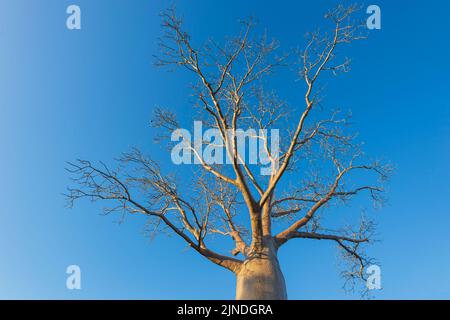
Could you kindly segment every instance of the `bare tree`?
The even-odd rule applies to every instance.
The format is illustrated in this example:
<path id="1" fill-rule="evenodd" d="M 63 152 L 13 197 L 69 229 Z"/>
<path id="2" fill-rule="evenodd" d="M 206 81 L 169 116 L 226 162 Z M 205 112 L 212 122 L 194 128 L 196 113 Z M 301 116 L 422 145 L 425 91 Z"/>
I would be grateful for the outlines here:
<path id="1" fill-rule="evenodd" d="M 326 228 L 323 216 L 331 207 L 346 203 L 358 194 L 367 194 L 377 203 L 382 203 L 383 183 L 390 173 L 390 167 L 377 161 L 369 161 L 361 151 L 354 134 L 344 134 L 348 120 L 337 112 L 328 112 L 319 108 L 321 95 L 320 80 L 326 76 L 349 71 L 349 59 L 338 60 L 337 48 L 366 37 L 363 25 L 353 21 L 351 17 L 358 8 L 339 6 L 325 16 L 333 27 L 327 32 L 314 32 L 308 35 L 305 49 L 295 55 L 299 63 L 294 64 L 305 87 L 304 100 L 292 107 L 267 88 L 266 78 L 277 68 L 291 64 L 291 56 L 277 54 L 279 44 L 264 35 L 255 37 L 253 21 L 243 21 L 241 34 L 221 45 L 211 40 L 197 49 L 172 8 L 162 14 L 164 33 L 160 43 L 162 51 L 156 62 L 159 66 L 182 67 L 195 76 L 197 80 L 193 87 L 198 117 L 205 127 L 216 129 L 220 135 L 220 144 L 230 162 L 226 165 L 209 164 L 189 141 L 182 142 L 192 152 L 198 163 L 189 188 L 179 186 L 181 181 L 174 176 L 164 174 L 156 163 L 136 149 L 118 159 L 119 165 L 114 171 L 101 163 L 97 166 L 83 159 L 69 164 L 69 169 L 77 187 L 69 188 L 68 196 L 69 202 L 85 197 L 94 200 L 108 200 L 115 205 L 105 208 L 106 212 L 121 211 L 131 214 L 139 213 L 149 217 L 149 223 L 155 231 L 167 230 L 179 236 L 193 249 L 212 262 L 233 272 L 237 278 L 236 299 L 287 299 L 286 284 L 277 257 L 278 249 L 293 239 L 327 240 L 338 244 L 348 268 L 342 273 L 347 282 L 364 278 L 364 267 L 371 261 L 364 253 L 365 246 L 372 241 L 374 223 L 364 218 L 358 226 Z M 237 130 L 251 128 L 260 129 L 255 138 L 263 148 L 271 170 L 269 175 L 258 174 L 261 165 L 249 164 L 238 150 Z M 180 127 L 174 112 L 158 108 L 155 113 L 154 125 L 163 129 L 169 134 Z M 210 243 L 221 237 L 229 237 L 235 242 L 230 255 L 212 250 Z M 267 129 L 282 128 L 281 151 L 278 155 L 273 150 Z M 219 143 L 202 140 L 202 148 Z"/>

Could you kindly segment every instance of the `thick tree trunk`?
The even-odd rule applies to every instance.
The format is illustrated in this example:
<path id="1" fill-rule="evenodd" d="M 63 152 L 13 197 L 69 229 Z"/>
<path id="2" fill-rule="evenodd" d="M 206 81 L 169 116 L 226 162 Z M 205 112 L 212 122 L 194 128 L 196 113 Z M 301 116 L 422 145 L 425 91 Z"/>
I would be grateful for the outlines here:
<path id="1" fill-rule="evenodd" d="M 241 268 L 237 273 L 236 296 L 236 300 L 286 300 L 287 296 L 285 282 L 277 257 L 276 251 L 271 244 L 268 245 L 245 260 Z"/>

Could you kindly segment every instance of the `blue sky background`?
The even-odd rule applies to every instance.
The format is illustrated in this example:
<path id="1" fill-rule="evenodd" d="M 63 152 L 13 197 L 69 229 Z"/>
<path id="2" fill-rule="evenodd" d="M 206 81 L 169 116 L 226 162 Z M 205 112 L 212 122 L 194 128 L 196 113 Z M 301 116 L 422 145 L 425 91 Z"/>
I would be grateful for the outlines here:
<path id="1" fill-rule="evenodd" d="M 170 73 L 152 66 L 161 24 L 157 14 L 171 3 L 162 1 L 0 0 L 0 298 L 77 298 L 222 299 L 233 298 L 235 281 L 232 274 L 212 264 L 190 250 L 178 238 L 161 235 L 152 241 L 143 234 L 144 220 L 136 217 L 118 225 L 119 216 L 100 216 L 99 206 L 82 201 L 72 210 L 66 209 L 62 194 L 69 182 L 64 161 L 82 158 L 107 161 L 134 146 L 141 147 L 155 158 L 169 164 L 171 156 L 153 144 L 149 120 L 156 105 L 178 108 L 188 107 L 190 78 L 183 73 Z M 326 103 L 333 108 L 335 103 L 353 112 L 353 122 L 365 141 L 367 154 L 388 158 L 398 168 L 390 184 L 389 205 L 377 212 L 378 236 L 381 240 L 369 252 L 381 262 L 383 289 L 374 296 L 383 299 L 450 298 L 450 211 L 447 203 L 450 193 L 450 90 L 450 28 L 448 22 L 450 1 L 375 1 L 382 9 L 382 30 L 372 32 L 369 41 L 353 46 L 351 53 L 353 60 L 352 72 L 329 83 Z M 194 38 L 201 42 L 212 35 L 218 40 L 237 31 L 237 19 L 253 15 L 286 50 L 303 43 L 303 34 L 321 24 L 323 14 L 335 1 L 204 1 L 176 1 Z M 280 250 L 280 258 L 291 299 L 347 299 L 359 296 L 344 293 L 336 264 L 336 248 L 332 243 L 308 241 L 291 242 Z M 66 7 L 71 4 L 80 5 L 82 12 L 82 31 L 66 30 Z M 78 264 L 82 271 L 82 290 L 66 290 L 66 266 Z"/>

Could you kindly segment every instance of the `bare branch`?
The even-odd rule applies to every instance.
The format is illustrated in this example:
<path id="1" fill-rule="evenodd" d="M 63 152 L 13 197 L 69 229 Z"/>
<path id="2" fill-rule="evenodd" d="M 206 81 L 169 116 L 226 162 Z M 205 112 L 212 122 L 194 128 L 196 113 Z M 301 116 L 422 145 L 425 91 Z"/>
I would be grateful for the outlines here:
<path id="1" fill-rule="evenodd" d="M 204 241 L 204 227 L 207 222 L 200 223 L 199 216 L 193 206 L 179 195 L 175 185 L 170 179 L 162 175 L 157 164 L 142 155 L 136 148 L 133 152 L 124 154 L 119 160 L 120 164 L 130 166 L 140 175 L 135 176 L 130 173 L 123 173 L 123 179 L 119 176 L 118 171 L 112 171 L 103 164 L 100 168 L 85 160 L 79 160 L 75 163 L 69 163 L 68 171 L 74 176 L 73 180 L 81 188 L 68 188 L 67 200 L 71 206 L 77 199 L 88 198 L 93 201 L 100 200 L 110 200 L 120 204 L 108 209 L 108 213 L 119 210 L 132 214 L 139 213 L 162 220 L 166 226 L 181 237 L 194 249 L 213 262 L 233 271 L 238 270 L 241 261 L 218 254 L 206 247 Z M 148 194 L 144 204 L 132 195 L 132 189 L 144 190 Z M 177 226 L 175 222 L 170 220 L 169 216 L 171 212 L 176 214 L 180 219 L 181 225 Z M 194 239 L 188 236 L 183 230 L 187 230 Z M 194 222 L 188 216 L 188 211 Z"/>

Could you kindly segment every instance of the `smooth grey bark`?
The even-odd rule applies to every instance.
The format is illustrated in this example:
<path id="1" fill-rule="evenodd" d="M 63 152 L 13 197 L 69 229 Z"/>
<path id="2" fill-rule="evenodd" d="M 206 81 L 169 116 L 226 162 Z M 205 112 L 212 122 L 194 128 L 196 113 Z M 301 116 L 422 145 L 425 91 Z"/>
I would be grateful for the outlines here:
<path id="1" fill-rule="evenodd" d="M 237 278 L 236 287 L 236 300 L 286 300 L 287 296 L 285 280 L 278 261 L 276 249 L 271 238 L 269 243 L 249 256 L 243 263 L 240 269 L 236 274 Z"/>

